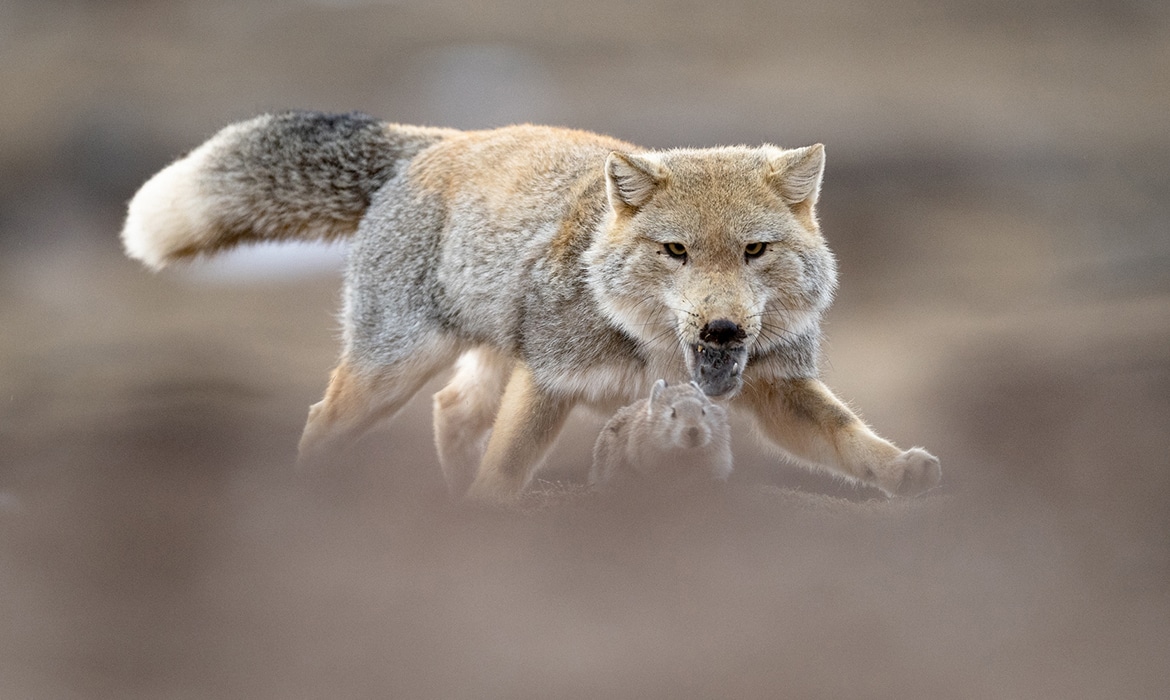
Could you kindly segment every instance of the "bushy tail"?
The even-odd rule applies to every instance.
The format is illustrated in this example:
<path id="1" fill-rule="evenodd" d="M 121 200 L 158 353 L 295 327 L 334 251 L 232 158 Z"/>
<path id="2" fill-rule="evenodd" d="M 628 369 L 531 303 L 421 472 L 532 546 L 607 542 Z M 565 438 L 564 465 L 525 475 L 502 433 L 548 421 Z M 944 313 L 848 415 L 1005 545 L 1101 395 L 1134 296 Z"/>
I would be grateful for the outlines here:
<path id="1" fill-rule="evenodd" d="M 175 261 L 228 248 L 244 242 L 283 240 L 336 240 L 353 234 L 376 191 L 418 152 L 455 132 L 448 130 L 387 124 L 362 114 L 333 115 L 309 112 L 289 112 L 266 115 L 228 126 L 206 142 L 155 175 L 143 185 L 130 202 L 121 238 L 128 255 L 157 270 Z"/>

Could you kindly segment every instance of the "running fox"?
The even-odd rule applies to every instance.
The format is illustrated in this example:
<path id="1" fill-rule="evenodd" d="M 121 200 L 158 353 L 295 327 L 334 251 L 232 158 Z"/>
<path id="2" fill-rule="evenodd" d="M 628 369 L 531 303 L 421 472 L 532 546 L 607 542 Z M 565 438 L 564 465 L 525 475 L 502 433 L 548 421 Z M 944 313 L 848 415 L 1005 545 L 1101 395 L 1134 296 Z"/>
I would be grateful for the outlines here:
<path id="1" fill-rule="evenodd" d="M 453 379 L 434 396 L 434 434 L 444 476 L 452 492 L 487 501 L 508 501 L 521 493 L 577 403 L 608 412 L 648 394 L 656 380 L 697 383 L 709 397 L 748 411 L 767 441 L 793 460 L 877 487 L 888 494 L 914 495 L 934 487 L 940 480 L 939 461 L 919 447 L 904 451 L 876 435 L 818 379 L 819 322 L 836 288 L 836 264 L 820 233 L 815 212 L 825 159 L 822 145 L 787 150 L 773 146 L 648 151 L 608 137 L 580 131 L 528 125 L 470 132 L 385 123 L 364 115 L 290 112 L 261 116 L 226 128 L 151 178 L 130 201 L 122 238 L 127 254 L 153 268 L 246 243 L 290 239 L 352 239 L 344 293 L 343 353 L 321 402 L 312 406 L 299 446 L 301 461 L 315 461 L 398 411 L 428 380 L 454 364 Z"/>

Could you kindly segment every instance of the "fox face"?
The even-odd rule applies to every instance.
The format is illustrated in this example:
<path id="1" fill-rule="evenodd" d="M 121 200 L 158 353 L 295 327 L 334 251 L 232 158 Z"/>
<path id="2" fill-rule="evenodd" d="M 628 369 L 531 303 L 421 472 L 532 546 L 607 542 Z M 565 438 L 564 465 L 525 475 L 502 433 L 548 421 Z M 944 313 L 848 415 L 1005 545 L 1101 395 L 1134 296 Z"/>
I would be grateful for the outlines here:
<path id="1" fill-rule="evenodd" d="M 820 318 L 836 289 L 836 264 L 819 231 L 814 211 L 823 169 L 823 147 L 784 150 L 775 147 L 686 150 L 633 154 L 612 153 L 605 164 L 610 212 L 603 231 L 589 251 L 590 284 L 596 300 L 626 333 L 653 352 L 680 353 L 691 378 L 709 397 L 730 397 L 740 390 L 747 363 L 799 338 L 817 336 Z"/>

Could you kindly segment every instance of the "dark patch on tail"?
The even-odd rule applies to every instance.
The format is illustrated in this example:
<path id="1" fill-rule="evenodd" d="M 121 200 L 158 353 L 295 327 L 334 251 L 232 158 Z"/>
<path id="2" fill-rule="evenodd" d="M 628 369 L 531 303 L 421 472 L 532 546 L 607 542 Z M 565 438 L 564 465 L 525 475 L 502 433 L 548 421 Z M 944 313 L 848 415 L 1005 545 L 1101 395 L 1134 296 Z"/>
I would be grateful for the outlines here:
<path id="1" fill-rule="evenodd" d="M 190 254 L 211 252 L 248 241 L 297 239 L 306 240 L 337 240 L 353 234 L 377 191 L 397 173 L 398 168 L 422 146 L 419 139 L 395 134 L 383 122 L 362 113 L 331 114 L 305 111 L 291 111 L 269 116 L 267 121 L 239 132 L 210 161 L 200 185 L 216 201 L 228 203 L 219 213 L 217 236 Z M 178 251 L 174 257 L 185 257 L 186 251 Z"/>

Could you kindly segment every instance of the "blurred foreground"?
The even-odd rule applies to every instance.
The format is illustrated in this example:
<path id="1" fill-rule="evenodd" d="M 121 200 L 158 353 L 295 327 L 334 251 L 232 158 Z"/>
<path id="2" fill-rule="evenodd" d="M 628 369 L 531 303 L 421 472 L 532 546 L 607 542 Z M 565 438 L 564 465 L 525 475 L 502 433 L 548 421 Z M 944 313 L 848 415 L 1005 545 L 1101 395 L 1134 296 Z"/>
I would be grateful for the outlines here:
<path id="1" fill-rule="evenodd" d="M 61 2 L 59 20 L 26 5 L 0 2 L 0 86 L 9 98 L 0 112 L 0 448 L 0 698 L 582 697 L 1165 698 L 1170 686 L 1170 190 L 1166 76 L 1170 37 L 1165 11 L 1140 2 L 1017 11 L 1012 3 L 944 4 L 931 15 L 896 2 L 888 14 L 848 1 L 783 12 L 766 3 L 692 4 L 678 17 L 656 2 L 606 24 L 595 10 L 564 6 L 565 19 L 517 1 L 494 13 L 457 3 L 257 3 L 249 5 L 112 2 L 107 9 Z M 747 424 L 735 423 L 736 473 L 725 491 L 664 500 L 601 499 L 578 491 L 601 418 L 577 415 L 522 512 L 485 512 L 448 501 L 431 444 L 429 388 L 386 431 L 365 439 L 328 474 L 294 474 L 290 466 L 308 405 L 319 398 L 336 354 L 337 274 L 290 262 L 303 274 L 287 279 L 238 261 L 151 275 L 119 254 L 120 207 L 144 177 L 227 121 L 271 106 L 366 110 L 388 119 L 471 127 L 519 119 L 591 128 L 654 146 L 770 141 L 829 144 L 821 223 L 841 263 L 842 293 L 829 317 L 826 377 L 886 438 L 927 447 L 943 460 L 944 488 L 924 499 L 897 502 L 783 465 L 753 443 Z"/>

